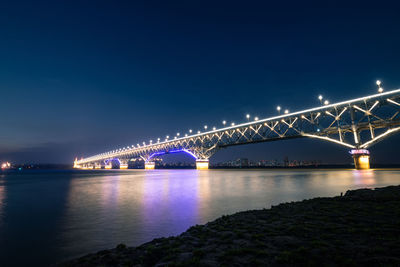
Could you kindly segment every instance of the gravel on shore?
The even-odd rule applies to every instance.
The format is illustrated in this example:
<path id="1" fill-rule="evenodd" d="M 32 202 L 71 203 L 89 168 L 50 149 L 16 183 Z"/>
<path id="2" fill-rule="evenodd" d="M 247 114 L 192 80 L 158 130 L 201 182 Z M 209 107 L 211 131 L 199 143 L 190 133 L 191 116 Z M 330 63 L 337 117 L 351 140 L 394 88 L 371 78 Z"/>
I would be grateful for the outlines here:
<path id="1" fill-rule="evenodd" d="M 268 209 L 247 211 L 225 216 L 204 225 L 193 226 L 179 236 L 155 239 L 137 247 L 131 247 L 121 244 L 115 248 L 101 251 L 62 263 L 58 266 L 306 266 L 327 265 L 332 266 L 369 265 L 400 266 L 400 186 L 390 186 L 384 188 L 352 190 L 346 192 L 344 196 L 328 198 L 320 198 L 281 204 Z"/>

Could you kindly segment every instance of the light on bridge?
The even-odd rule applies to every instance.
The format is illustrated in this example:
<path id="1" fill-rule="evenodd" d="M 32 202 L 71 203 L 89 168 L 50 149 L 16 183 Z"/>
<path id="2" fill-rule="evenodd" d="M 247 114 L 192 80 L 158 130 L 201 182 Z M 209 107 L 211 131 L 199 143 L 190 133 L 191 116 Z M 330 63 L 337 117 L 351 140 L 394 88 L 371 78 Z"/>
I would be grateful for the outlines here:
<path id="1" fill-rule="evenodd" d="M 327 101 L 326 99 L 324 102 L 324 105 L 328 105 L 329 103 L 328 99 Z"/>
<path id="2" fill-rule="evenodd" d="M 287 109 L 283 112 L 286 114 L 290 113 L 289 112 L 289 110 Z"/>
<path id="3" fill-rule="evenodd" d="M 224 126 L 226 125 L 226 121 L 224 119 L 222 122 Z"/>

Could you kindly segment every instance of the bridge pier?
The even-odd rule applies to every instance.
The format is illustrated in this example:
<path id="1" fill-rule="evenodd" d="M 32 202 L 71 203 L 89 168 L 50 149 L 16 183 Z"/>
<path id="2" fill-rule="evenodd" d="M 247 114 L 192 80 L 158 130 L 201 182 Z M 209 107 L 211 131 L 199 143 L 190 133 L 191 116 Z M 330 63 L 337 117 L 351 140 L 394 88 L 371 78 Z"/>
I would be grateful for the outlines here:
<path id="1" fill-rule="evenodd" d="M 122 160 L 120 160 L 120 167 L 118 168 L 123 169 L 128 169 L 128 161 Z"/>
<path id="2" fill-rule="evenodd" d="M 148 161 L 150 162 L 145 162 L 145 169 L 147 170 L 151 170 L 155 169 L 155 162 L 153 161 Z"/>
<path id="3" fill-rule="evenodd" d="M 207 159 L 197 159 L 196 162 L 196 169 L 201 170 L 208 170 L 209 168 L 209 160 Z"/>
<path id="4" fill-rule="evenodd" d="M 112 165 L 111 161 L 108 163 L 106 163 L 104 168 L 107 169 L 112 169 Z"/>
<path id="5" fill-rule="evenodd" d="M 350 151 L 354 160 L 355 167 L 357 170 L 361 170 L 370 169 L 370 154 L 368 150 L 364 149 L 355 149 Z"/>

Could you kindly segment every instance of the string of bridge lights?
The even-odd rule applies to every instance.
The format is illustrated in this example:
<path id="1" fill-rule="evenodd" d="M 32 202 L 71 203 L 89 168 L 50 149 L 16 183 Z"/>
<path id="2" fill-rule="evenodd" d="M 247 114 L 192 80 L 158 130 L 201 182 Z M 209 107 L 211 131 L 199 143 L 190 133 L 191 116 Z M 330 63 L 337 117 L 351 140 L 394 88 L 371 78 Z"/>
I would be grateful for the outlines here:
<path id="1" fill-rule="evenodd" d="M 132 150 L 136 148 L 145 147 L 147 142 L 143 142 L 141 147 L 139 143 L 138 144 L 129 146 L 114 150 L 96 155 L 97 156 L 109 155 L 112 154 L 120 152 Z M 329 105 L 329 100 L 324 98 L 321 94 L 320 96 L 319 94 L 318 99 L 321 105 Z M 377 80 L 376 83 L 378 89 L 377 89 L 379 93 L 383 93 L 384 90 L 382 86 L 382 82 L 379 80 Z M 282 108 L 279 104 L 276 108 L 276 110 L 280 116 Z M 187 137 L 194 132 L 193 131 L 192 129 L 188 130 L 189 134 L 185 132 L 184 137 Z M 180 132 L 177 132 L 173 139 L 174 140 L 180 137 L 181 136 Z M 250 122 L 251 116 L 250 114 L 246 114 L 246 118 L 248 122 Z M 164 142 L 170 141 L 170 136 L 166 135 Z M 289 114 L 289 109 L 284 109 L 283 113 L 285 114 Z M 227 121 L 223 120 L 222 123 L 225 128 Z M 149 140 L 149 144 L 147 145 L 153 145 L 153 140 Z M 208 125 L 204 125 L 204 130 L 207 131 L 208 127 Z M 157 143 L 161 143 L 161 138 L 157 138 Z M 258 121 L 259 119 L 256 115 L 253 120 Z M 235 122 L 231 122 L 230 126 L 235 126 Z M 213 126 L 211 130 L 217 130 L 217 127 Z M 197 134 L 199 134 L 202 132 L 198 129 Z"/>

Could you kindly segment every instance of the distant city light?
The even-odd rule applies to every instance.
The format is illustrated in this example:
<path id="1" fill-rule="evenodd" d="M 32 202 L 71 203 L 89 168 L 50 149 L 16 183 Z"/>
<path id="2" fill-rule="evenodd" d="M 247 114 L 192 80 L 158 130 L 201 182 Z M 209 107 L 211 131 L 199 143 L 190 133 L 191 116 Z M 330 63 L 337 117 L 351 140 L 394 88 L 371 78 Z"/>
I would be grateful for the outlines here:
<path id="1" fill-rule="evenodd" d="M 5 162 L 1 164 L 1 169 L 7 169 L 11 168 L 11 164 L 9 162 Z"/>

